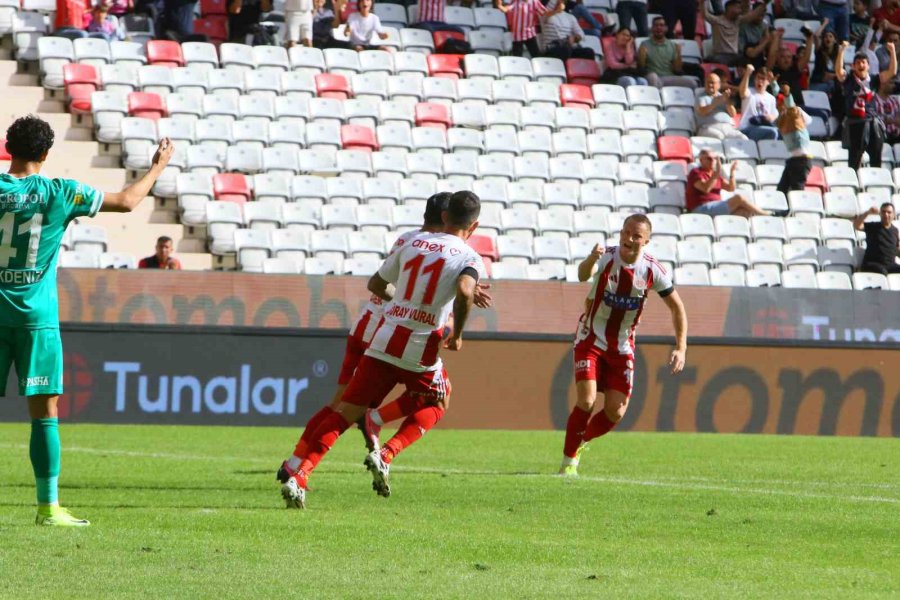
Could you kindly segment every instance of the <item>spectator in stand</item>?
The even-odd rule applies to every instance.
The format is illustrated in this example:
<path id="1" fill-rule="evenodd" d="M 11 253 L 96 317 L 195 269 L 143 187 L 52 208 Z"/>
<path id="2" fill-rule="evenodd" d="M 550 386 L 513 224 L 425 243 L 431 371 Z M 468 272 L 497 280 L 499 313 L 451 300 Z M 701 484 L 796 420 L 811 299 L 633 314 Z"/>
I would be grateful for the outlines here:
<path id="1" fill-rule="evenodd" d="M 756 20 L 765 15 L 766 3 L 761 3 L 745 14 L 741 15 L 741 0 L 728 0 L 725 4 L 724 13 L 720 15 L 711 15 L 706 12 L 705 2 L 699 2 L 701 16 L 712 25 L 713 51 L 708 61 L 733 66 L 741 63 L 740 45 L 739 40 L 741 23 Z"/>
<path id="2" fill-rule="evenodd" d="M 723 200 L 721 196 L 722 191 L 734 192 L 736 188 L 736 176 L 737 162 L 732 162 L 727 183 L 722 176 L 722 170 L 721 159 L 712 151 L 708 149 L 702 149 L 699 155 L 699 166 L 692 169 L 688 175 L 686 189 L 686 208 L 690 212 L 708 215 L 712 217 L 722 215 L 735 215 L 749 218 L 753 216 L 771 216 L 771 212 L 762 210 L 739 194 L 735 194 L 727 200 Z"/>
<path id="3" fill-rule="evenodd" d="M 312 46 L 313 30 L 313 4 L 312 0 L 286 0 L 284 7 L 285 12 L 284 16 L 287 36 L 286 45 L 289 48 L 298 44 L 298 43 L 308 47 Z"/>
<path id="4" fill-rule="evenodd" d="M 866 54 L 860 53 L 855 54 L 850 74 L 845 71 L 843 63 L 843 55 L 850 42 L 844 41 L 839 48 L 836 62 L 836 77 L 843 87 L 843 95 L 845 106 L 844 130 L 843 137 L 844 147 L 848 149 L 848 165 L 856 171 L 861 167 L 863 153 L 868 151 L 870 167 L 881 167 L 883 142 L 885 137 L 885 128 L 876 111 L 875 92 L 880 85 L 893 79 L 897 73 L 897 61 L 895 47 L 891 42 L 886 45 L 891 57 L 889 69 L 873 76 L 869 70 L 869 62 Z"/>
<path id="5" fill-rule="evenodd" d="M 835 34 L 839 41 L 845 41 L 849 39 L 849 13 L 848 0 L 819 0 L 817 10 L 819 18 L 832 24 Z"/>
<path id="6" fill-rule="evenodd" d="M 754 69 L 753 65 L 747 65 L 744 72 L 739 89 L 739 93 L 742 100 L 740 131 L 749 138 L 754 141 L 779 139 L 780 135 L 778 129 L 775 124 L 778 117 L 776 98 L 767 91 L 767 87 L 774 79 L 770 71 L 764 67 L 758 70 Z M 755 74 L 753 87 L 749 86 L 750 78 Z"/>
<path id="7" fill-rule="evenodd" d="M 788 95 L 777 124 L 783 138 L 786 149 L 790 156 L 787 160 L 777 190 L 786 195 L 791 191 L 803 191 L 811 168 L 811 142 L 807 127 L 812 119 L 798 107 L 793 105 L 793 99 Z"/>
<path id="8" fill-rule="evenodd" d="M 809 89 L 824 92 L 830 94 L 836 90 L 835 63 L 839 46 L 834 32 L 828 27 L 827 19 L 822 24 L 815 34 L 815 58 L 813 71 L 811 75 Z"/>
<path id="9" fill-rule="evenodd" d="M 179 260 L 172 255 L 173 251 L 173 241 L 170 237 L 162 236 L 157 239 L 155 254 L 140 260 L 137 268 L 144 269 L 158 269 L 181 270 L 182 266 Z"/>
<path id="10" fill-rule="evenodd" d="M 873 15 L 875 22 L 882 32 L 900 32 L 900 0 L 886 0 L 880 8 L 875 10 Z"/>
<path id="11" fill-rule="evenodd" d="M 428 30 L 429 32 L 442 31 L 450 31 L 465 34 L 465 30 L 459 26 L 450 25 L 445 22 L 445 14 L 446 0 L 419 0 L 416 13 L 416 22 L 410 25 L 410 27 Z"/>
<path id="12" fill-rule="evenodd" d="M 164 30 L 168 32 L 178 40 L 183 40 L 194 33 L 193 23 L 197 0 L 163 0 L 163 12 Z"/>
<path id="13" fill-rule="evenodd" d="M 259 22 L 262 13 L 269 12 L 272 8 L 272 0 L 232 0 L 229 4 L 228 26 L 229 32 L 229 38 L 231 42 L 240 43 L 248 43 L 248 36 L 252 34 L 255 27 Z"/>
<path id="14" fill-rule="evenodd" d="M 538 18 L 546 13 L 547 9 L 539 0 L 514 0 L 510 5 L 504 5 L 501 0 L 494 0 L 494 7 L 506 14 L 513 41 L 511 55 L 522 57 L 523 51 L 526 46 L 532 58 L 540 56 L 540 49 L 538 44 L 536 24 Z"/>
<path id="15" fill-rule="evenodd" d="M 668 27 L 664 18 L 659 16 L 654 18 L 651 29 L 651 36 L 641 44 L 638 54 L 638 64 L 639 68 L 646 71 L 646 78 L 650 84 L 657 87 L 670 86 L 697 88 L 695 77 L 680 75 L 684 68 L 682 59 L 681 46 L 666 37 Z"/>
<path id="16" fill-rule="evenodd" d="M 372 44 L 373 36 L 377 34 L 379 39 L 384 40 L 388 38 L 388 34 L 381 25 L 380 18 L 371 11 L 373 0 L 358 0 L 358 12 L 352 13 L 347 20 L 345 32 L 353 49 L 357 51 L 380 49 L 380 46 Z"/>
<path id="17" fill-rule="evenodd" d="M 765 21 L 765 12 L 752 11 L 753 17 L 740 23 L 739 34 L 739 50 L 744 59 L 744 64 L 751 64 L 758 68 L 764 65 L 772 42 L 774 38 L 768 25 Z"/>
<path id="18" fill-rule="evenodd" d="M 900 238 L 897 227 L 893 224 L 896 214 L 893 205 L 885 201 L 878 210 L 874 206 L 854 219 L 855 230 L 865 231 L 866 241 L 866 248 L 860 271 L 864 272 L 877 273 L 884 275 L 900 273 L 900 264 L 896 263 L 896 258 L 900 252 Z M 880 222 L 865 223 L 865 219 L 870 215 L 880 214 Z"/>
<path id="19" fill-rule="evenodd" d="M 873 23 L 873 19 L 868 15 L 868 6 L 864 0 L 853 0 L 853 12 L 850 16 L 850 42 L 859 48 L 863 41 L 866 37 Z"/>
<path id="20" fill-rule="evenodd" d="M 662 3 L 661 12 L 666 22 L 668 31 L 667 34 L 669 38 L 674 38 L 674 34 L 677 22 L 681 23 L 683 38 L 686 40 L 694 39 L 695 35 L 698 5 L 698 0 L 666 0 Z"/>
<path id="21" fill-rule="evenodd" d="M 882 120 L 885 125 L 886 135 L 886 142 L 892 145 L 900 142 L 900 98 L 893 95 L 896 87 L 896 80 L 890 80 L 881 84 L 875 97 L 876 113 L 880 115 Z"/>
<path id="22" fill-rule="evenodd" d="M 819 20 L 819 15 L 816 13 L 814 5 L 816 0 L 782 0 L 781 4 L 782 10 L 781 18 L 786 18 L 802 20 Z"/>
<path id="23" fill-rule="evenodd" d="M 882 42 L 884 43 L 875 50 L 875 55 L 879 72 L 886 72 L 890 67 L 891 58 L 890 57 L 891 53 L 888 49 L 888 44 L 893 44 L 896 49 L 900 43 L 900 34 L 896 31 L 888 31 L 883 33 Z"/>
<path id="24" fill-rule="evenodd" d="M 109 8 L 109 13 L 114 16 L 119 17 L 134 12 L 134 4 L 133 0 L 111 0 L 108 2 Z"/>
<path id="25" fill-rule="evenodd" d="M 577 18 L 565 11 L 566 5 L 564 0 L 551 0 L 547 7 L 549 11 L 549 16 L 545 16 L 542 27 L 541 40 L 546 56 L 558 58 L 564 61 L 570 58 L 594 59 L 594 51 L 588 48 L 580 47 L 579 42 L 584 38 L 584 33 L 580 27 Z"/>
<path id="26" fill-rule="evenodd" d="M 343 0 L 335 0 L 335 10 L 326 7 L 326 0 L 312 0 L 314 5 L 312 30 L 313 40 L 313 46 L 322 49 L 334 46 L 336 41 L 333 37 L 333 29 L 338 28 L 341 24 L 341 10 L 343 7 Z M 349 47 L 348 43 L 345 47 Z"/>
<path id="27" fill-rule="evenodd" d="M 813 31 L 806 32 L 806 43 L 801 46 L 796 56 L 791 50 L 782 46 L 782 39 L 784 31 L 779 29 L 775 31 L 774 38 L 769 50 L 767 66 L 774 75 L 781 88 L 781 92 L 786 96 L 784 87 L 787 87 L 792 98 L 795 106 L 803 106 L 802 84 L 803 71 L 807 68 L 813 45 Z"/>
<path id="28" fill-rule="evenodd" d="M 746 140 L 746 136 L 736 129 L 734 125 L 735 108 L 731 101 L 731 90 L 720 92 L 721 81 L 719 76 L 714 73 L 709 73 L 705 80 L 705 93 L 698 98 L 695 105 L 695 112 L 698 129 L 697 135 L 719 139 L 737 138 Z"/>
<path id="29" fill-rule="evenodd" d="M 592 35 L 598 38 L 602 36 L 603 25 L 597 20 L 587 7 L 585 7 L 582 0 L 567 0 L 565 9 L 577 19 L 582 20 L 588 24 L 590 28 L 583 30 L 588 35 Z"/>
<path id="30" fill-rule="evenodd" d="M 109 42 L 124 39 L 124 35 L 116 18 L 109 14 L 110 5 L 107 3 L 99 3 L 92 8 L 91 15 L 91 19 L 86 28 L 89 35 L 88 37 L 104 39 Z"/>
<path id="31" fill-rule="evenodd" d="M 605 58 L 606 68 L 601 80 L 608 83 L 614 82 L 623 87 L 627 87 L 631 85 L 648 85 L 647 79 L 642 75 L 646 72 L 638 67 L 633 35 L 627 27 L 620 27 L 612 42 L 605 45 Z"/>
<path id="32" fill-rule="evenodd" d="M 630 21 L 634 21 L 638 37 L 645 37 L 648 35 L 647 20 L 647 0 L 619 0 L 616 4 L 616 11 L 619 28 L 623 27 L 630 28 Z"/>

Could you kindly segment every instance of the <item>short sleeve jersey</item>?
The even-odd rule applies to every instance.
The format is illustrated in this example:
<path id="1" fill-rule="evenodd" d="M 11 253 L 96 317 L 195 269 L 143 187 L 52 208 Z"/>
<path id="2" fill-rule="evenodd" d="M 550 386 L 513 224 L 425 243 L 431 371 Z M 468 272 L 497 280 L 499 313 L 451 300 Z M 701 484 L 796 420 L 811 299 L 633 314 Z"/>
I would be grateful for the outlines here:
<path id="1" fill-rule="evenodd" d="M 702 192 L 696 188 L 695 183 L 707 181 L 714 175 L 699 168 L 693 168 L 689 174 L 686 185 L 686 207 L 688 211 L 692 211 L 703 204 L 721 200 L 721 177 L 717 176 L 717 181 L 707 194 Z"/>
<path id="2" fill-rule="evenodd" d="M 449 234 L 421 232 L 411 238 L 399 239 L 378 272 L 380 277 L 396 286 L 394 298 L 387 307 L 365 354 L 413 372 L 437 371 L 443 367 L 438 355 L 442 334 L 456 296 L 457 281 L 465 270 L 477 278 L 484 277 L 485 271 L 481 257 L 460 238 Z"/>
<path id="3" fill-rule="evenodd" d="M 0 326 L 34 329 L 58 327 L 58 303 L 56 269 L 59 250 L 66 227 L 74 218 L 95 216 L 104 200 L 102 193 L 82 183 L 67 179 L 50 179 L 37 174 L 22 178 L 17 178 L 3 173 L 0 177 Z"/>
<path id="4" fill-rule="evenodd" d="M 627 264 L 620 258 L 618 245 L 607 249 L 598 262 L 598 270 L 594 275 L 592 287 L 588 297 L 590 309 L 576 335 L 576 344 L 588 340 L 601 349 L 621 355 L 633 356 L 635 347 L 635 334 L 648 292 L 653 289 L 663 297 L 668 296 L 674 289 L 671 277 L 659 261 L 643 252 L 634 264 Z"/>

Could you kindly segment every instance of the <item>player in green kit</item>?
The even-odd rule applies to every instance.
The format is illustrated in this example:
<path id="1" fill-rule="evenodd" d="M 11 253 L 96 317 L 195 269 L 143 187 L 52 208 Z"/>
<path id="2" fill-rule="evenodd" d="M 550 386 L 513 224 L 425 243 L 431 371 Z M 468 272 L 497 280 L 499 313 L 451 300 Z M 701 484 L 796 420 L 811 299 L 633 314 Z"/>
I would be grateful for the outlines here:
<path id="1" fill-rule="evenodd" d="M 39 174 L 55 139 L 50 125 L 33 115 L 16 120 L 7 131 L 6 147 L 12 158 L 8 173 L 0 174 L 0 382 L 4 391 L 10 366 L 15 365 L 20 395 L 26 396 L 31 420 L 30 457 L 36 481 L 38 507 L 36 525 L 87 526 L 90 522 L 75 517 L 59 506 L 57 484 L 60 468 L 60 440 L 58 432 L 57 401 L 63 390 L 63 354 L 59 330 L 56 268 L 60 245 L 67 225 L 77 217 L 93 217 L 98 211 L 129 212 L 145 198 L 169 161 L 174 145 L 167 139 L 162 140 L 148 172 L 121 192 L 103 193 L 75 180 L 47 178 Z"/>

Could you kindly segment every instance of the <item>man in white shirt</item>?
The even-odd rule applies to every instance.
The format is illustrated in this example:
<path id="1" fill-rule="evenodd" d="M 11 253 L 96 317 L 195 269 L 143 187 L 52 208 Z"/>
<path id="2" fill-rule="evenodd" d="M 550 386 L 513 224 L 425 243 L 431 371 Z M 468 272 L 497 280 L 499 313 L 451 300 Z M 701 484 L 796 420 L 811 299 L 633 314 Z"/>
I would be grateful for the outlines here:
<path id="1" fill-rule="evenodd" d="M 373 35 L 377 34 L 380 40 L 388 39 L 388 35 L 381 25 L 380 18 L 371 11 L 373 0 L 359 0 L 358 5 L 358 12 L 350 15 L 345 28 L 345 33 L 349 38 L 349 42 L 354 50 L 361 51 L 380 48 L 380 46 L 372 44 Z"/>
<path id="2" fill-rule="evenodd" d="M 312 0 L 285 0 L 285 23 L 287 30 L 287 47 L 291 47 L 299 43 L 305 46 L 312 47 L 313 31 Z"/>
<path id="3" fill-rule="evenodd" d="M 579 42 L 584 38 L 584 33 L 578 23 L 577 18 L 565 10 L 567 4 L 562 0 L 552 0 L 548 5 L 549 14 L 544 19 L 541 32 L 541 44 L 544 50 L 545 56 L 554 57 L 564 61 L 571 58 L 595 59 L 593 50 L 579 46 Z"/>
<path id="4" fill-rule="evenodd" d="M 770 82 L 771 71 L 765 67 L 755 70 L 753 65 L 748 63 L 739 87 L 739 93 L 742 99 L 740 132 L 755 141 L 780 139 L 780 133 L 775 123 L 778 117 L 777 99 L 765 89 Z M 749 87 L 749 80 L 755 71 L 754 87 Z"/>

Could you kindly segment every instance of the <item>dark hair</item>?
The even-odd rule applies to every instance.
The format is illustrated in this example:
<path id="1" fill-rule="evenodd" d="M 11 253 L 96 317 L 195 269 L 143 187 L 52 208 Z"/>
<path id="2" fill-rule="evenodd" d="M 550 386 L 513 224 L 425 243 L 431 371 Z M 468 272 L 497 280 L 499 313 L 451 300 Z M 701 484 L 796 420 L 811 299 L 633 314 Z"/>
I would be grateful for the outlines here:
<path id="1" fill-rule="evenodd" d="M 648 230 L 652 232 L 652 224 L 649 218 L 645 214 L 639 213 L 634 213 L 625 219 L 623 223 L 623 228 L 629 221 L 634 222 L 646 225 Z"/>
<path id="2" fill-rule="evenodd" d="M 629 27 L 621 26 L 623 27 L 620 27 L 616 30 L 615 35 L 617 35 L 622 32 L 626 31 L 633 36 L 635 35 L 632 32 Z"/>
<path id="3" fill-rule="evenodd" d="M 6 136 L 6 149 L 13 158 L 30 162 L 40 162 L 53 145 L 54 141 L 54 132 L 48 123 L 32 114 L 15 120 L 12 125 L 8 128 Z"/>
<path id="4" fill-rule="evenodd" d="M 656 16 L 652 21 L 651 25 L 656 25 L 657 21 L 661 21 L 665 24 L 667 25 L 665 18 L 661 16 Z"/>
<path id="5" fill-rule="evenodd" d="M 864 60 L 868 61 L 868 56 L 869 55 L 864 52 L 858 52 L 854 55 L 853 62 L 854 62 L 858 60 Z"/>
<path id="6" fill-rule="evenodd" d="M 754 75 L 756 78 L 763 77 L 767 77 L 769 73 L 769 69 L 767 67 L 763 66 L 758 69 L 757 68 Z"/>
<path id="7" fill-rule="evenodd" d="M 423 218 L 425 226 L 442 226 L 443 222 L 441 214 L 446 210 L 451 196 L 451 192 L 439 192 L 429 197 L 426 201 L 426 205 Z"/>
<path id="8" fill-rule="evenodd" d="M 886 208 L 887 207 L 894 208 L 893 203 L 891 202 L 885 202 L 880 205 L 880 210 L 882 210 Z"/>
<path id="9" fill-rule="evenodd" d="M 726 9 L 730 6 L 735 4 L 740 5 L 740 0 L 727 0 L 729 1 L 725 2 L 724 7 Z"/>
<path id="10" fill-rule="evenodd" d="M 470 191 L 459 191 L 452 194 L 449 200 L 446 211 L 448 215 L 447 225 L 465 228 L 470 227 L 478 218 L 480 214 L 480 199 L 476 194 Z"/>
<path id="11" fill-rule="evenodd" d="M 162 244 L 166 243 L 171 242 L 173 241 L 171 237 L 167 236 L 159 236 L 157 240 L 157 244 Z"/>

